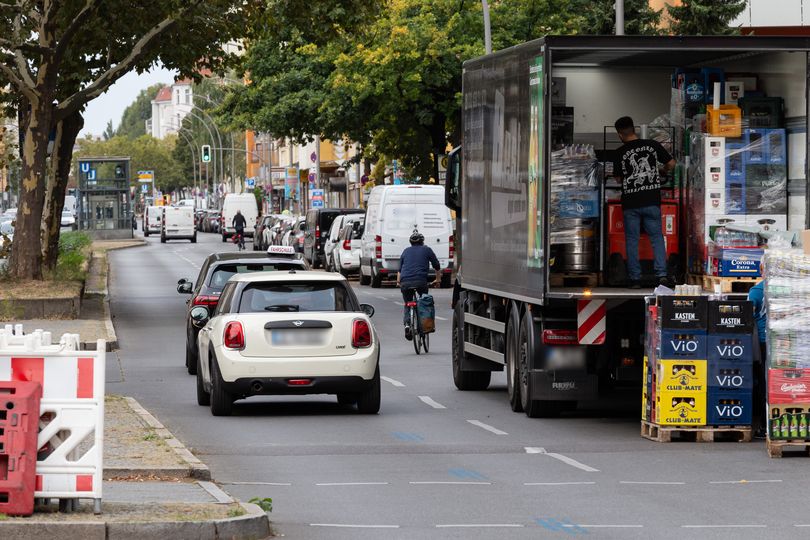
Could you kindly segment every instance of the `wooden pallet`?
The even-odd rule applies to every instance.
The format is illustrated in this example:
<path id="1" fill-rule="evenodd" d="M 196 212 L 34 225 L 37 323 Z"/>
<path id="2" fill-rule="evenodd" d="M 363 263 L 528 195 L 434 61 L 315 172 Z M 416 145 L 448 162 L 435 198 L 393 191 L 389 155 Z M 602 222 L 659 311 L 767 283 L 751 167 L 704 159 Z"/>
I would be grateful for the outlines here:
<path id="1" fill-rule="evenodd" d="M 746 293 L 763 278 L 756 277 L 724 277 L 705 275 L 697 275 L 689 274 L 688 279 L 689 284 L 700 285 L 705 291 L 714 292 L 716 284 L 719 284 L 721 293 Z"/>
<path id="2" fill-rule="evenodd" d="M 752 438 L 752 428 L 748 426 L 699 426 L 695 427 L 675 426 L 663 426 L 642 420 L 641 425 L 641 436 L 650 440 L 667 443 L 676 441 L 699 442 L 750 442 Z"/>
<path id="3" fill-rule="evenodd" d="M 552 287 L 596 287 L 598 284 L 598 273 L 551 273 L 549 276 L 549 285 Z"/>
<path id="4" fill-rule="evenodd" d="M 769 440 L 766 441 L 766 445 L 769 457 L 776 458 L 782 458 L 784 452 L 790 455 L 797 455 L 810 456 L 810 441 L 802 440 L 795 441 L 785 440 Z"/>

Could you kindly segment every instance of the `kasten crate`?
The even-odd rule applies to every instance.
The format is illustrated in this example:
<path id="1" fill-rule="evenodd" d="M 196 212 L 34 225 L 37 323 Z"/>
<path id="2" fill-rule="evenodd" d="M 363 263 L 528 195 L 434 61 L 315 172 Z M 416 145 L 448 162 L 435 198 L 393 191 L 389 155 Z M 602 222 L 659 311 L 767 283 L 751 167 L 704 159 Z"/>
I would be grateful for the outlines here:
<path id="1" fill-rule="evenodd" d="M 749 363 L 737 362 L 730 360 L 716 360 L 708 363 L 708 377 L 707 381 L 710 392 L 733 392 L 737 391 L 744 392 L 751 392 L 753 387 L 753 364 Z"/>
<path id="2" fill-rule="evenodd" d="M 660 354 L 660 358 L 673 359 L 707 359 L 707 336 L 704 331 L 684 330 L 669 330 L 665 329 L 661 331 Z"/>
<path id="3" fill-rule="evenodd" d="M 753 304 L 747 300 L 713 300 L 708 302 L 708 308 L 709 334 L 721 333 L 726 334 L 750 334 L 754 331 L 753 310 Z"/>
<path id="4" fill-rule="evenodd" d="M 753 334 L 710 334 L 708 337 L 708 342 L 707 346 L 709 363 L 724 360 L 750 364 L 753 362 L 754 355 L 753 350 Z"/>
<path id="5" fill-rule="evenodd" d="M 707 327 L 707 298 L 703 296 L 660 296 L 658 300 L 660 308 L 661 318 L 661 328 L 669 330 L 705 330 Z"/>

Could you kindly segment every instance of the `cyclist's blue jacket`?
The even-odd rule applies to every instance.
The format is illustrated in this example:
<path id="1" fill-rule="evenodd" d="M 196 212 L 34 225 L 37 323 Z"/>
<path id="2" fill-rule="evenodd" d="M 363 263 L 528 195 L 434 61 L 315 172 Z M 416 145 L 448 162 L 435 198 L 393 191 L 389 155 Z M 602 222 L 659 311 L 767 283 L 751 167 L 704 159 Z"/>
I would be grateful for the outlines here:
<path id="1" fill-rule="evenodd" d="M 426 283 L 428 280 L 428 273 L 431 265 L 438 272 L 440 269 L 440 262 L 431 248 L 423 245 L 407 247 L 402 253 L 400 259 L 400 283 Z"/>

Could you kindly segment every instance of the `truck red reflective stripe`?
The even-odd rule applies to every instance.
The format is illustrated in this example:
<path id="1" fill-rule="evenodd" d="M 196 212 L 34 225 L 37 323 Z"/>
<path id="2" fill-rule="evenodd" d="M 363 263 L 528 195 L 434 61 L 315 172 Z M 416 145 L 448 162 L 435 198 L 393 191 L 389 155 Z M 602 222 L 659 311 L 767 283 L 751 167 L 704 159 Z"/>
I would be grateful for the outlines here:
<path id="1" fill-rule="evenodd" d="M 599 345 L 605 343 L 606 319 L 606 300 L 578 300 L 577 309 L 577 336 L 579 344 L 588 345 Z"/>

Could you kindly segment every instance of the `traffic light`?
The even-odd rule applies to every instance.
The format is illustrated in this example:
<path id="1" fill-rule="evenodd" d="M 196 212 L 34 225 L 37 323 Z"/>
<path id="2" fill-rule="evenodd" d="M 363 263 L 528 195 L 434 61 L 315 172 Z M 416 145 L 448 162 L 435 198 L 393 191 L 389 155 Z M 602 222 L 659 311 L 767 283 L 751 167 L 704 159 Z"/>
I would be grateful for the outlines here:
<path id="1" fill-rule="evenodd" d="M 202 155 L 201 159 L 203 163 L 209 163 L 211 160 L 211 146 L 209 145 L 202 145 L 201 149 L 202 153 Z"/>

